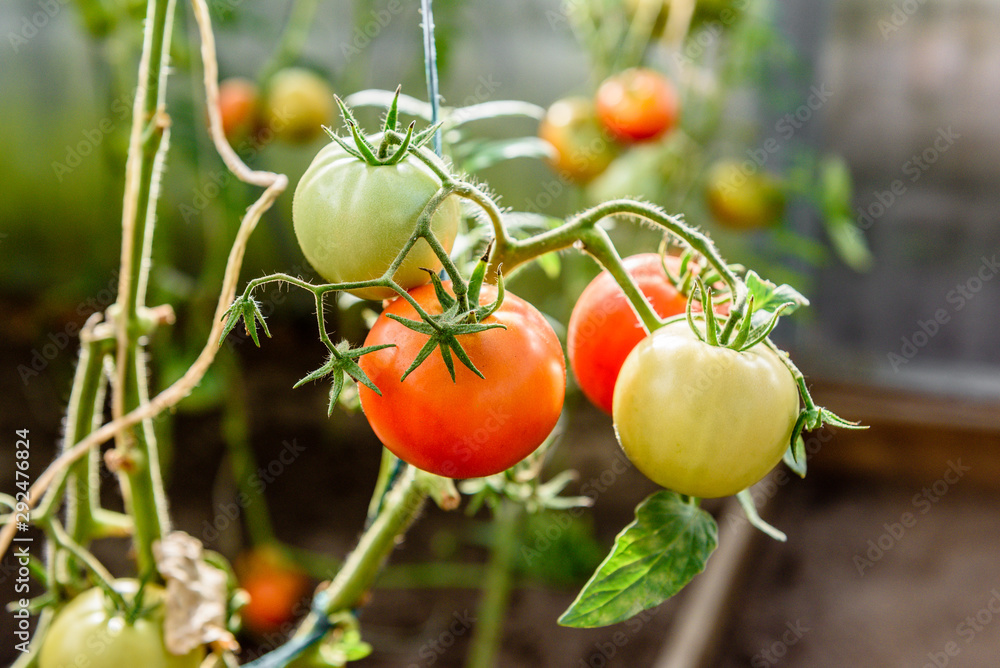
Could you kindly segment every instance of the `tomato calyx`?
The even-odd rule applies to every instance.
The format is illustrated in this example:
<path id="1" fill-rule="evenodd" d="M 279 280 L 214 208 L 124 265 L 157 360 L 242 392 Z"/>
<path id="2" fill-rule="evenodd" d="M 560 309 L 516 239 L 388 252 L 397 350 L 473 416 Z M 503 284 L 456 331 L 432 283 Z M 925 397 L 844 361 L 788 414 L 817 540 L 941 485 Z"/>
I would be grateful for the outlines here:
<path id="1" fill-rule="evenodd" d="M 384 166 L 399 164 L 413 148 L 420 148 L 430 141 L 437 130 L 441 127 L 441 123 L 433 124 L 418 133 L 414 133 L 415 121 L 409 124 L 405 133 L 401 138 L 398 132 L 398 103 L 401 86 L 396 89 L 395 95 L 387 112 L 378 148 L 365 136 L 353 114 L 340 97 L 335 95 L 335 100 L 340 110 L 344 123 L 350 131 L 354 142 L 354 147 L 326 126 L 322 126 L 327 135 L 350 155 L 373 166 Z"/>
<path id="2" fill-rule="evenodd" d="M 497 323 L 486 324 L 482 322 L 502 306 L 505 291 L 502 274 L 498 272 L 497 297 L 491 304 L 479 306 L 479 293 L 485 276 L 486 258 L 480 260 L 470 282 L 464 298 L 450 295 L 438 276 L 428 270 L 435 293 L 442 309 L 441 314 L 431 315 L 412 302 L 423 320 L 418 321 L 391 314 L 387 316 L 414 331 L 427 335 L 428 339 L 400 380 L 405 380 L 435 349 L 439 349 L 443 360 L 453 382 L 456 378 L 452 353 L 471 371 L 481 378 L 486 378 L 469 357 L 456 337 L 498 328 L 507 329 L 504 325 Z"/>
<path id="3" fill-rule="evenodd" d="M 271 335 L 267 327 L 265 319 L 260 309 L 260 303 L 254 298 L 248 294 L 244 294 L 237 297 L 227 311 L 223 314 L 227 319 L 220 337 L 219 345 L 221 345 L 230 332 L 234 329 L 237 323 L 242 319 L 244 323 L 245 332 L 253 341 L 258 348 L 260 347 L 259 337 L 257 331 L 258 321 L 269 339 Z"/>
<path id="4" fill-rule="evenodd" d="M 361 356 L 375 351 L 394 346 L 390 344 L 352 348 L 349 342 L 345 340 L 331 349 L 327 362 L 295 383 L 293 390 L 309 382 L 315 381 L 328 377 L 332 377 L 332 385 L 329 397 L 328 417 L 332 415 L 334 409 L 345 385 L 345 375 L 357 382 L 365 385 L 375 392 L 382 395 L 378 388 L 356 362 Z"/>

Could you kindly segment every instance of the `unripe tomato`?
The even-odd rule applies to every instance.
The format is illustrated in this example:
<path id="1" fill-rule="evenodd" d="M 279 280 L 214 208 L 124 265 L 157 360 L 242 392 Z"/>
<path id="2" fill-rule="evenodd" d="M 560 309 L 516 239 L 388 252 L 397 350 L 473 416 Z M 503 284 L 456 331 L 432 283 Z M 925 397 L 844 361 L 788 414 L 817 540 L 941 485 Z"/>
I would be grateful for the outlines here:
<path id="1" fill-rule="evenodd" d="M 334 142 L 320 150 L 298 183 L 293 200 L 293 227 L 300 246 L 307 260 L 324 279 L 331 282 L 357 282 L 380 278 L 415 231 L 418 218 L 428 201 L 442 187 L 439 178 L 416 157 L 409 155 L 397 164 L 373 166 L 352 156 Z M 441 263 L 425 240 L 419 240 L 393 277 L 405 290 L 427 283 L 430 277 L 420 267 L 440 270 Z M 460 208 L 456 197 L 448 197 L 436 211 L 431 222 L 431 228 L 446 250 L 450 251 L 456 237 L 460 220 Z M 360 298 L 379 300 L 395 297 L 396 293 L 387 288 L 367 288 L 349 291 Z"/>
<path id="2" fill-rule="evenodd" d="M 285 558 L 276 549 L 265 546 L 250 550 L 240 556 L 236 563 L 236 569 L 240 585 L 249 595 L 249 602 L 239 611 L 244 623 L 248 629 L 260 636 L 277 631 L 294 620 L 298 613 L 307 609 L 302 599 L 308 594 L 309 580 L 306 574 Z"/>
<path id="3" fill-rule="evenodd" d="M 761 170 L 745 171 L 741 163 L 734 160 L 725 160 L 716 163 L 709 171 L 706 187 L 706 201 L 713 216 L 721 225 L 736 230 L 750 230 L 762 228 L 780 223 L 785 204 L 784 195 L 777 180 Z"/>
<path id="4" fill-rule="evenodd" d="M 735 494 L 760 480 L 779 462 L 788 446 L 799 411 L 799 397 L 796 383 L 778 356 L 762 343 L 742 352 L 707 344 L 698 339 L 685 319 L 659 328 L 635 347 L 623 365 L 614 391 L 613 416 L 617 437 L 627 456 L 642 473 L 661 486 L 686 495 L 711 498 Z"/>
<path id="5" fill-rule="evenodd" d="M 607 271 L 602 271 L 581 293 L 573 309 L 568 325 L 567 348 L 570 364 L 579 386 L 589 400 L 606 413 L 611 414 L 614 387 L 621 367 L 629 353 L 647 335 L 620 286 Z M 668 281 L 658 253 L 646 253 L 624 258 L 623 264 L 658 315 L 664 317 L 684 312 L 688 300 Z M 679 274 L 679 259 L 669 255 L 665 260 L 673 275 Z"/>
<path id="6" fill-rule="evenodd" d="M 332 124 L 335 114 L 333 91 L 325 79 L 312 71 L 302 68 L 286 68 L 276 73 L 267 84 L 263 113 L 265 123 L 278 139 L 294 143 L 309 143 L 323 134 L 322 126 Z"/>
<path id="7" fill-rule="evenodd" d="M 602 124 L 619 140 L 628 143 L 655 139 L 676 127 L 680 113 L 680 99 L 672 83 L 664 75 L 652 70 L 641 68 L 632 68 L 611 76 L 600 85 L 596 94 L 596 110 Z"/>
<path id="8" fill-rule="evenodd" d="M 397 347 L 384 349 L 362 356 L 359 365 L 382 392 L 381 396 L 359 384 L 361 404 L 372 428 L 384 445 L 401 459 L 425 471 L 452 478 L 485 477 L 506 470 L 533 452 L 554 429 L 563 405 L 565 390 L 565 364 L 559 340 L 542 314 L 530 304 L 507 291 L 502 307 L 483 324 L 501 323 L 507 327 L 457 337 L 460 344 L 485 378 L 480 378 L 460 362 L 454 359 L 456 379 L 453 383 L 439 351 L 435 351 L 403 381 L 399 380 L 429 338 L 389 318 L 389 314 L 420 320 L 410 303 L 401 298 L 393 301 L 379 317 L 365 341 L 365 346 L 393 343 Z M 428 285 L 411 290 L 411 297 L 432 315 L 441 311 L 433 286 Z M 481 303 L 488 304 L 497 297 L 495 286 L 483 285 Z"/>
<path id="9" fill-rule="evenodd" d="M 233 77 L 222 81 L 219 86 L 219 105 L 223 131 L 230 143 L 234 144 L 250 135 L 255 128 L 258 121 L 259 105 L 259 92 L 255 83 L 245 78 Z"/>
<path id="10" fill-rule="evenodd" d="M 165 590 L 157 585 L 146 584 L 142 604 L 144 608 L 151 607 L 151 612 L 129 625 L 123 615 L 114 610 L 113 605 L 100 588 L 92 588 L 75 597 L 58 612 L 46 634 L 39 655 L 39 668 L 66 668 L 80 666 L 91 668 L 120 668 L 128 666 L 147 668 L 198 668 L 205 657 L 205 650 L 200 647 L 184 655 L 172 655 L 165 646 L 163 623 Z M 128 579 L 114 581 L 114 588 L 128 600 L 133 599 L 139 587 L 139 581 Z"/>
<path id="11" fill-rule="evenodd" d="M 561 175 L 576 183 L 588 182 L 605 170 L 615 157 L 618 150 L 614 142 L 606 133 L 598 120 L 592 103 L 583 97 L 572 97 L 557 101 L 550 106 L 539 127 L 539 137 L 550 143 L 555 151 L 555 155 L 549 162 L 550 166 Z"/>

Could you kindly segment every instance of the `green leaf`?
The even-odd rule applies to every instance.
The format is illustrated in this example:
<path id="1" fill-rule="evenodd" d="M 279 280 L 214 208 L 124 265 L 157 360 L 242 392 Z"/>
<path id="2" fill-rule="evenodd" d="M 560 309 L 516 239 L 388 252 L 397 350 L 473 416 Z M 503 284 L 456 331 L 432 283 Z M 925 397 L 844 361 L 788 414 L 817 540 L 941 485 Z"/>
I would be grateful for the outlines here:
<path id="1" fill-rule="evenodd" d="M 517 100 L 496 100 L 453 109 L 448 114 L 449 124 L 454 127 L 467 123 L 481 120 L 505 117 L 525 117 L 540 121 L 544 116 L 547 109 L 534 104 Z"/>
<path id="2" fill-rule="evenodd" d="M 847 215 L 836 215 L 831 217 L 826 217 L 824 221 L 827 234 L 838 256 L 849 266 L 857 271 L 866 271 L 870 269 L 874 261 L 873 257 L 862 232 L 855 224 L 854 219 Z"/>
<path id="3" fill-rule="evenodd" d="M 642 611 L 656 606 L 682 589 L 692 578 L 703 570 L 717 543 L 717 526 L 712 516 L 695 505 L 685 502 L 679 494 L 665 490 L 652 494 L 636 508 L 636 518 L 617 537 L 612 551 L 584 587 L 570 607 L 558 620 L 561 625 L 582 628 L 605 626 L 623 621 Z"/>
<path id="4" fill-rule="evenodd" d="M 784 315 L 789 315 L 800 307 L 809 305 L 809 300 L 792 287 L 785 284 L 778 286 L 771 282 L 763 279 L 753 270 L 749 270 L 744 278 L 748 291 L 748 296 L 752 296 L 754 300 L 754 310 L 752 324 L 756 327 L 766 326 L 776 313 L 780 312 Z"/>
<path id="5" fill-rule="evenodd" d="M 519 158 L 527 158 L 544 159 L 552 157 L 553 150 L 550 144 L 536 137 L 523 137 L 512 139 L 507 139 L 485 142 L 474 150 L 462 163 L 462 169 L 469 173 L 474 173 L 504 161 Z"/>
<path id="6" fill-rule="evenodd" d="M 551 252 L 541 255 L 537 257 L 537 262 L 542 270 L 549 279 L 557 279 L 561 271 L 561 261 L 558 253 Z"/>
<path id="7" fill-rule="evenodd" d="M 853 187 L 851 174 L 848 166 L 842 157 L 835 155 L 830 155 L 825 158 L 819 166 L 820 174 L 819 173 L 821 205 L 824 216 L 828 218 L 839 215 L 849 215 L 853 198 Z"/>

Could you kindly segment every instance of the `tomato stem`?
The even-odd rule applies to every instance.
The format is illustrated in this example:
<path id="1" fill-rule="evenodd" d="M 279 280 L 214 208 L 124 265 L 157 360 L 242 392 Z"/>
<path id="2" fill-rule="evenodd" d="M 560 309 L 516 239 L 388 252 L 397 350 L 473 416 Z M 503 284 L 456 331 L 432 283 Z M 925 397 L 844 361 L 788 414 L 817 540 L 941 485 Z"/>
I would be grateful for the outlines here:
<path id="1" fill-rule="evenodd" d="M 428 486 L 425 482 L 425 477 L 430 475 L 419 471 L 408 465 L 385 498 L 381 510 L 361 537 L 358 543 L 328 587 L 318 596 L 313 609 L 330 617 L 340 612 L 358 607 L 367 591 L 371 588 L 386 559 L 396 545 L 398 537 L 406 531 L 419 514 L 428 495 Z"/>

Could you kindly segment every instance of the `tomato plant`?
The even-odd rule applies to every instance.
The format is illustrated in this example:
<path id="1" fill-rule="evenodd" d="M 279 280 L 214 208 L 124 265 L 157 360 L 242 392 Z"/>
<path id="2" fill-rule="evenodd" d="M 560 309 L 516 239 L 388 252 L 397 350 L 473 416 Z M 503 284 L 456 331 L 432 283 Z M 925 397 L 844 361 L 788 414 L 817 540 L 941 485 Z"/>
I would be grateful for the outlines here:
<path id="1" fill-rule="evenodd" d="M 277 72 L 266 84 L 262 118 L 278 139 L 294 143 L 308 143 L 323 135 L 322 126 L 331 124 L 335 116 L 333 91 L 325 80 L 313 71 L 304 68 L 290 67 Z"/>
<path id="2" fill-rule="evenodd" d="M 549 108 L 539 127 L 539 136 L 553 146 L 554 154 L 548 162 L 554 170 L 574 182 L 585 183 L 603 172 L 617 155 L 618 149 L 614 142 L 605 132 L 598 119 L 592 101 L 582 97 L 570 97 L 555 102 Z"/>
<path id="3" fill-rule="evenodd" d="M 393 343 L 396 347 L 376 351 L 362 357 L 360 365 L 382 394 L 359 385 L 361 404 L 371 426 L 384 445 L 398 457 L 423 470 L 454 479 L 487 476 L 506 470 L 534 451 L 553 430 L 562 408 L 565 390 L 565 365 L 561 346 L 551 326 L 534 306 L 507 292 L 499 309 L 482 323 L 505 326 L 459 337 L 460 344 L 484 377 L 480 377 L 462 365 L 456 365 L 454 382 L 440 354 L 434 353 L 404 379 L 400 379 L 427 342 L 427 336 L 406 327 L 389 316 L 415 318 L 418 314 L 405 299 L 397 299 L 381 314 L 366 339 L 365 346 Z M 442 312 L 432 285 L 415 288 L 410 294 L 419 305 L 432 314 Z M 483 285 L 481 301 L 487 304 L 497 296 L 496 287 Z"/>
<path id="4" fill-rule="evenodd" d="M 293 198 L 293 227 L 304 256 L 321 276 L 330 282 L 360 282 L 381 277 L 413 234 L 420 216 L 428 202 L 441 188 L 441 180 L 420 161 L 409 155 L 396 164 L 372 165 L 350 154 L 337 143 L 331 143 L 320 150 L 300 180 Z M 421 267 L 440 270 L 441 262 L 427 242 L 420 240 L 394 274 L 394 280 L 405 290 L 428 282 L 428 275 Z M 458 231 L 461 210 L 455 197 L 447 197 L 431 218 L 431 228 L 446 251 L 450 251 Z M 396 293 L 389 288 L 375 287 L 351 290 L 352 294 L 365 299 L 383 299 L 395 297 Z"/>
<path id="5" fill-rule="evenodd" d="M 685 320 L 663 326 L 636 346 L 622 367 L 614 392 L 613 413 L 616 433 L 623 449 L 638 469 L 657 484 L 682 494 L 700 497 L 717 497 L 736 494 L 761 479 L 782 457 L 788 447 L 799 412 L 799 394 L 791 374 L 777 354 L 762 343 L 742 352 L 700 341 Z"/>
<path id="6" fill-rule="evenodd" d="M 239 610 L 245 626 L 256 634 L 263 635 L 277 631 L 294 619 L 299 611 L 304 597 L 308 594 L 309 580 L 305 573 L 273 547 L 265 546 L 248 550 L 235 562 L 240 587 L 249 594 L 249 602 Z"/>
<path id="7" fill-rule="evenodd" d="M 611 76 L 600 85 L 596 94 L 596 110 L 602 124 L 619 140 L 627 143 L 653 140 L 670 131 L 677 125 L 680 113 L 680 99 L 671 81 L 656 71 L 644 68 L 632 68 Z"/>
<path id="8" fill-rule="evenodd" d="M 784 195 L 777 180 L 761 170 L 745 171 L 740 162 L 732 160 L 723 160 L 713 165 L 709 171 L 706 187 L 706 197 L 709 208 L 715 219 L 724 226 L 736 230 L 751 230 L 780 224 L 785 204 Z"/>
<path id="9" fill-rule="evenodd" d="M 233 77 L 220 82 L 219 89 L 219 106 L 223 131 L 227 139 L 234 144 L 248 136 L 255 130 L 258 121 L 260 100 L 258 88 L 255 83 L 247 79 L 239 77 Z"/>
<path id="10" fill-rule="evenodd" d="M 116 610 L 112 602 L 101 588 L 91 588 L 72 599 L 56 615 L 41 647 L 39 658 L 39 668 L 66 668 L 70 666 L 87 666 L 91 668 L 120 668 L 124 666 L 141 666 L 145 668 L 198 668 L 206 655 L 201 647 L 183 655 L 173 655 L 165 648 L 163 623 L 165 591 L 157 585 L 145 584 L 140 607 L 148 611 L 133 620 L 128 620 L 125 611 Z M 127 599 L 134 599 L 139 588 L 138 580 L 120 579 L 113 583 L 115 589 Z"/>
<path id="11" fill-rule="evenodd" d="M 612 411 L 612 396 L 619 371 L 630 351 L 647 335 L 620 286 L 606 270 L 591 281 L 576 301 L 568 323 L 567 350 L 571 368 L 580 388 L 590 401 L 609 415 Z M 625 258 L 623 264 L 658 315 L 664 317 L 683 313 L 687 300 L 666 277 L 659 253 L 644 253 Z M 674 276 L 679 275 L 680 260 L 676 257 L 668 256 L 663 259 Z"/>

